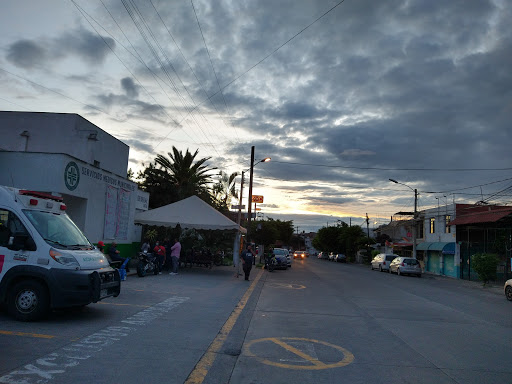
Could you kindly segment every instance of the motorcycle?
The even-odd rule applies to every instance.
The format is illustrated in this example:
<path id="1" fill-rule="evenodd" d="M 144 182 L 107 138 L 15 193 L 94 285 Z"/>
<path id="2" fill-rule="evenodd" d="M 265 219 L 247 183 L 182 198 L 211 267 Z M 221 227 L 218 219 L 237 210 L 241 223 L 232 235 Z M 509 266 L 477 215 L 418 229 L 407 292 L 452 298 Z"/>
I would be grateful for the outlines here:
<path id="1" fill-rule="evenodd" d="M 275 268 L 277 265 L 277 261 L 275 257 L 276 256 L 272 254 L 271 256 L 267 256 L 265 259 L 265 267 L 269 272 L 273 272 Z"/>
<path id="2" fill-rule="evenodd" d="M 139 262 L 137 266 L 137 273 L 139 277 L 144 277 L 148 273 L 153 272 L 156 276 L 159 272 L 159 265 L 158 261 L 157 256 L 151 253 L 143 252 L 139 252 Z"/>

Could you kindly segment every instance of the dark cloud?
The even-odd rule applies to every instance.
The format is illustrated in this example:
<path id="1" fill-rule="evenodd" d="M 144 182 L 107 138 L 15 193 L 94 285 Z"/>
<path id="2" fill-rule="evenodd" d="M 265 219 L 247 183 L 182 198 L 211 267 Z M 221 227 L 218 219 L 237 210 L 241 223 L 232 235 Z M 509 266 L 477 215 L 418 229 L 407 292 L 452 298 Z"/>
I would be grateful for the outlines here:
<path id="1" fill-rule="evenodd" d="M 138 90 L 138 86 L 136 86 L 132 78 L 127 77 L 122 79 L 121 80 L 121 85 L 127 96 L 133 98 L 137 98 L 139 94 Z"/>
<path id="2" fill-rule="evenodd" d="M 116 46 L 115 40 L 107 36 L 99 36 L 95 33 L 83 28 L 81 28 L 66 33 L 54 41 L 54 49 L 56 54 L 63 57 L 74 55 L 79 57 L 84 60 L 89 64 L 97 65 L 103 63 L 108 55 Z"/>
<path id="3" fill-rule="evenodd" d="M 29 40 L 20 40 L 8 46 L 6 59 L 14 65 L 27 69 L 30 69 L 39 65 L 46 60 L 47 56 L 47 52 L 45 48 L 33 41 Z"/>

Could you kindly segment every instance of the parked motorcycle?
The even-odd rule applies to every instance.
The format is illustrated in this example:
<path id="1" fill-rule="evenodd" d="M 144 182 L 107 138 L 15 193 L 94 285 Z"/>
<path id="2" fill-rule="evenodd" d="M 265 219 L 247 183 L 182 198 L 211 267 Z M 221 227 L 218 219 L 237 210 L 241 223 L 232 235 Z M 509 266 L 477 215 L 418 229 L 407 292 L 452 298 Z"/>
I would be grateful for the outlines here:
<path id="1" fill-rule="evenodd" d="M 139 252 L 139 262 L 137 266 L 137 273 L 139 277 L 144 277 L 148 273 L 153 272 L 156 276 L 159 272 L 159 265 L 158 261 L 157 256 L 151 253 L 143 252 Z"/>
<path id="2" fill-rule="evenodd" d="M 273 255 L 265 257 L 265 267 L 269 272 L 273 272 L 273 271 L 277 265 L 277 261 L 275 257 L 275 255 L 271 254 Z"/>

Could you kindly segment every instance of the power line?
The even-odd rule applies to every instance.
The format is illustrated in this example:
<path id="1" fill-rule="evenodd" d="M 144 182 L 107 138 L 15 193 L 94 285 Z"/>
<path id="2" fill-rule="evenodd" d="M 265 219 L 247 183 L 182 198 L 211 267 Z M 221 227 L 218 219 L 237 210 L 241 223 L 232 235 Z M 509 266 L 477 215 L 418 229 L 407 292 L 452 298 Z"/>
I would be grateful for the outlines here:
<path id="1" fill-rule="evenodd" d="M 447 168 L 443 169 L 439 168 L 393 168 L 371 167 L 361 167 L 349 166 L 333 165 L 321 164 L 301 163 L 295 162 L 275 161 L 273 160 L 274 163 L 288 164 L 292 165 L 309 166 L 318 167 L 335 168 L 348 169 L 371 170 L 401 171 L 429 171 L 452 172 L 475 171 L 507 171 L 512 170 L 512 168 Z M 428 192 L 431 193 L 440 193 L 438 192 Z"/>

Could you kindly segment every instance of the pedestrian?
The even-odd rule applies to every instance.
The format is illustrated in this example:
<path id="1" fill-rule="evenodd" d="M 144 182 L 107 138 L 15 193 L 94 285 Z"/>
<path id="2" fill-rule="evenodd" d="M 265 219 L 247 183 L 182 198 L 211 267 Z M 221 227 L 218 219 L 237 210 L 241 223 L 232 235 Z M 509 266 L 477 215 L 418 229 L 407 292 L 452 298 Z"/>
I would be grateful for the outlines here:
<path id="1" fill-rule="evenodd" d="M 120 269 L 125 269 L 128 274 L 129 270 L 128 265 L 129 260 L 128 258 L 124 258 L 120 256 L 120 252 L 117 248 L 117 244 L 114 240 L 114 242 L 112 242 L 109 248 L 108 253 L 110 257 L 111 261 L 119 261 L 122 263 Z"/>
<path id="2" fill-rule="evenodd" d="M 103 241 L 99 241 L 97 245 L 97 247 L 101 253 L 104 253 L 104 246 L 105 246 Z"/>
<path id="3" fill-rule="evenodd" d="M 245 275 L 245 280 L 249 280 L 249 276 L 252 268 L 253 259 L 253 255 L 252 246 L 248 244 L 246 250 L 242 252 L 241 257 L 243 268 Z"/>
<path id="4" fill-rule="evenodd" d="M 161 246 L 159 241 L 157 241 L 154 249 L 154 253 L 157 258 L 159 267 L 159 274 L 161 274 L 163 265 L 165 263 L 166 253 L 165 247 L 162 244 Z"/>
<path id="5" fill-rule="evenodd" d="M 171 275 L 177 275 L 178 273 L 180 255 L 181 249 L 181 245 L 177 238 L 175 241 L 174 245 L 171 248 L 171 252 L 172 270 Z"/>
<path id="6" fill-rule="evenodd" d="M 169 238 L 165 238 L 164 240 L 164 244 L 163 244 L 166 250 L 166 260 L 164 265 L 163 270 L 167 272 L 172 271 L 172 267 L 171 248 L 172 246 L 170 241 Z"/>

